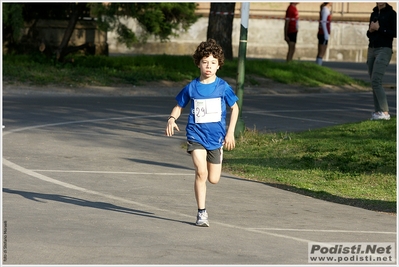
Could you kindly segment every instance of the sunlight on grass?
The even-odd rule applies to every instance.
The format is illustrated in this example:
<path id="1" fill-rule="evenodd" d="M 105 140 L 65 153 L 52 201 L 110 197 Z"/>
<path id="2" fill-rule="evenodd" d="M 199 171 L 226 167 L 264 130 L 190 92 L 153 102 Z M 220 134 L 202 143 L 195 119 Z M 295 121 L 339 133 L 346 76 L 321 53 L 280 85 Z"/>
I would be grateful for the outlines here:
<path id="1" fill-rule="evenodd" d="M 297 189 L 301 192 L 306 191 L 309 195 L 328 198 L 337 197 L 353 199 L 382 201 L 382 205 L 387 204 L 382 209 L 391 210 L 396 202 L 396 117 L 388 121 L 366 121 L 358 123 L 347 124 L 299 133 L 280 133 L 266 134 L 253 131 L 246 131 L 237 141 L 236 149 L 225 153 L 224 169 L 244 178 L 275 184 L 286 185 Z"/>

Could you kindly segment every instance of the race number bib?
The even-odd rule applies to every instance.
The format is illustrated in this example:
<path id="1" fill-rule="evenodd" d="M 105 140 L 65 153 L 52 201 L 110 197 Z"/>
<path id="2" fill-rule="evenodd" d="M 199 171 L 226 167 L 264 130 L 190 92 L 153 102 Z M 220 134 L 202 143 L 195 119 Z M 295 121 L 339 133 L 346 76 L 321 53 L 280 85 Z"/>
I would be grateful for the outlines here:
<path id="1" fill-rule="evenodd" d="M 195 99 L 194 101 L 195 123 L 204 123 L 217 122 L 221 121 L 221 98 L 214 98 L 210 99 Z"/>

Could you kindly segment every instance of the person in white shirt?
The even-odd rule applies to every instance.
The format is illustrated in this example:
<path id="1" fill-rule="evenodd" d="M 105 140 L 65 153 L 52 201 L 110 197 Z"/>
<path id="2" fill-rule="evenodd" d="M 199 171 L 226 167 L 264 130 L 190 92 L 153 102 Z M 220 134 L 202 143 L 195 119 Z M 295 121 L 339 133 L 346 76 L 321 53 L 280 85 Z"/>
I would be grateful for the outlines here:
<path id="1" fill-rule="evenodd" d="M 319 65 L 322 65 L 323 58 L 326 52 L 329 39 L 331 30 L 331 8 L 332 4 L 329 2 L 324 2 L 320 7 L 319 26 L 318 35 L 317 33 L 318 43 L 318 51 L 316 59 L 316 63 Z"/>

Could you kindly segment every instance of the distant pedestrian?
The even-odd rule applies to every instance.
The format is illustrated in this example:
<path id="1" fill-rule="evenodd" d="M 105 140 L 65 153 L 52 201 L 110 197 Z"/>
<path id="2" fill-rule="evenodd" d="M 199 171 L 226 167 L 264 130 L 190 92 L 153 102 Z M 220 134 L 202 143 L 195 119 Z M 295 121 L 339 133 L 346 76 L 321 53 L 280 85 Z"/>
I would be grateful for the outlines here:
<path id="1" fill-rule="evenodd" d="M 234 132 L 239 112 L 239 108 L 237 103 L 238 98 L 228 83 L 222 79 L 216 76 L 216 72 L 224 63 L 224 54 L 221 46 L 217 44 L 215 40 L 209 39 L 208 41 L 200 43 L 193 56 L 194 62 L 200 71 L 200 76 L 192 81 L 182 89 L 176 97 L 177 104 L 172 110 L 167 122 L 165 133 L 168 136 L 173 136 L 175 128 L 179 132 L 179 128 L 176 123 L 184 107 L 191 102 L 186 128 L 187 146 L 187 152 L 191 154 L 195 170 L 195 177 L 194 188 L 198 209 L 196 225 L 209 227 L 208 216 L 205 205 L 206 195 L 206 182 L 208 181 L 213 184 L 218 183 L 221 175 L 223 154 L 223 146 L 228 150 L 235 148 L 235 141 Z M 231 109 L 231 113 L 228 128 L 226 133 L 226 110 L 228 105 Z"/>
<path id="2" fill-rule="evenodd" d="M 291 2 L 286 11 L 285 19 L 284 34 L 285 41 L 287 42 L 288 46 L 288 50 L 286 58 L 286 62 L 288 62 L 292 60 L 295 52 L 297 37 L 298 31 L 298 24 L 299 14 L 296 6 L 300 3 L 295 2 Z"/>
<path id="3" fill-rule="evenodd" d="M 369 28 L 367 32 L 367 36 L 369 40 L 367 59 L 368 72 L 370 77 L 373 94 L 374 106 L 374 111 L 372 114 L 371 120 L 389 120 L 390 118 L 388 103 L 384 88 L 382 86 L 382 80 L 393 53 L 392 48 L 393 38 L 397 38 L 397 24 L 396 13 L 388 3 L 377 2 L 371 14 L 369 22 Z"/>
<path id="4" fill-rule="evenodd" d="M 326 52 L 330 36 L 331 28 L 331 8 L 332 4 L 329 2 L 325 2 L 320 6 L 319 21 L 319 28 L 317 36 L 318 40 L 318 52 L 316 58 L 316 62 L 318 65 L 322 65 L 323 58 Z"/>

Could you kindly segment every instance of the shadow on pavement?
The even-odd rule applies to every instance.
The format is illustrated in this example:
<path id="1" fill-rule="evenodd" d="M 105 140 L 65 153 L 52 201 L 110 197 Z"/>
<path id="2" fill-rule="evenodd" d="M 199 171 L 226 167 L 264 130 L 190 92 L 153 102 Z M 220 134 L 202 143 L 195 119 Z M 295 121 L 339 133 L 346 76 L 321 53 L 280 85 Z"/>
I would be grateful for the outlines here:
<path id="1" fill-rule="evenodd" d="M 3 188 L 3 192 L 6 193 L 19 195 L 27 199 L 39 202 L 45 203 L 44 199 L 45 200 L 55 201 L 84 207 L 95 208 L 109 211 L 113 211 L 125 213 L 152 218 L 164 220 L 177 222 L 191 225 L 195 225 L 194 223 L 166 218 L 157 216 L 153 213 L 139 210 L 131 209 L 119 206 L 104 202 L 99 202 L 89 201 L 84 199 L 55 194 L 47 194 L 31 192 L 14 190 L 6 188 Z"/>
<path id="2" fill-rule="evenodd" d="M 195 171 L 193 170 L 195 169 L 184 166 L 175 164 L 171 164 L 163 162 L 159 162 L 153 161 L 139 159 L 127 158 L 126 159 L 137 163 L 151 165 L 166 167 L 170 168 L 179 169 L 183 169 L 190 170 Z"/>

